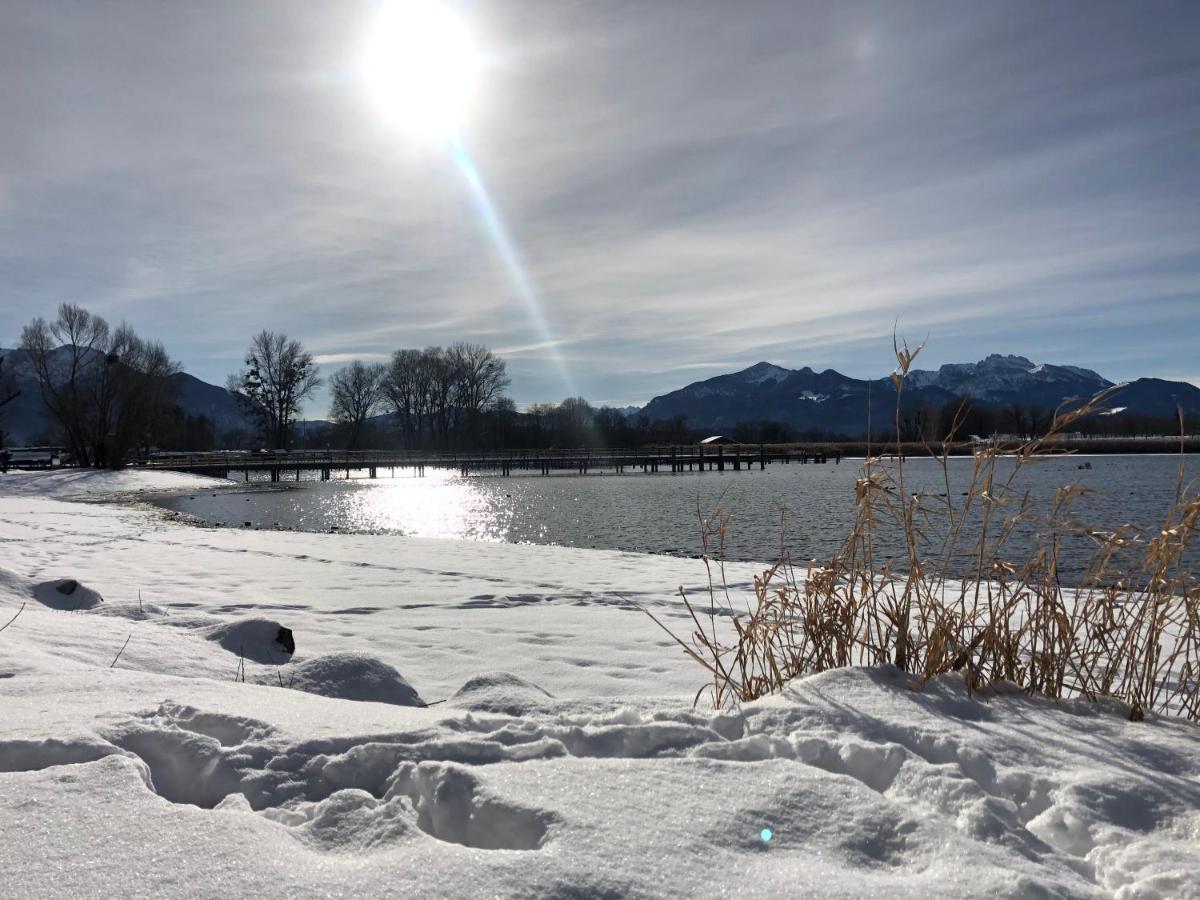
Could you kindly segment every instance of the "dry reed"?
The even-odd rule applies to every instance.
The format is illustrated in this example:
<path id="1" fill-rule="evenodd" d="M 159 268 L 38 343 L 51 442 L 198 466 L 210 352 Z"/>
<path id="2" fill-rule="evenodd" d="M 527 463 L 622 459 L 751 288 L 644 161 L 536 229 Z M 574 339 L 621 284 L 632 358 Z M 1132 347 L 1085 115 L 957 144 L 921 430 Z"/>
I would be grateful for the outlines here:
<path id="1" fill-rule="evenodd" d="M 1003 681 L 1048 698 L 1116 698 L 1126 703 L 1135 721 L 1152 712 L 1200 720 L 1200 586 L 1186 556 L 1200 528 L 1200 498 L 1185 485 L 1182 463 L 1173 503 L 1157 533 L 1142 534 L 1128 526 L 1104 532 L 1077 521 L 1071 508 L 1087 491 L 1068 484 L 1041 503 L 1020 487 L 1021 472 L 1044 456 L 1072 423 L 1104 409 L 1108 391 L 1082 404 L 1061 406 L 1044 436 L 1011 447 L 988 446 L 976 454 L 967 491 L 953 490 L 947 461 L 958 423 L 929 453 L 940 461 L 946 491 L 931 496 L 906 489 L 904 456 L 867 458 L 855 488 L 855 522 L 840 551 L 824 565 L 795 566 L 786 554 L 754 580 L 753 597 L 740 610 L 729 592 L 722 559 L 728 516 L 722 508 L 701 520 L 702 545 L 709 576 L 707 615 L 680 589 L 693 628 L 683 637 L 650 614 L 711 677 L 695 698 L 708 692 L 717 708 L 779 691 L 792 678 L 837 667 L 891 664 L 916 676 L 918 685 L 947 672 L 960 672 L 972 691 Z M 1060 573 L 1066 544 L 1085 540 L 1095 546 L 1083 575 L 1075 586 L 1064 585 Z M 896 349 L 897 434 L 906 376 L 921 347 Z M 902 534 L 903 553 L 884 555 L 883 535 Z"/>

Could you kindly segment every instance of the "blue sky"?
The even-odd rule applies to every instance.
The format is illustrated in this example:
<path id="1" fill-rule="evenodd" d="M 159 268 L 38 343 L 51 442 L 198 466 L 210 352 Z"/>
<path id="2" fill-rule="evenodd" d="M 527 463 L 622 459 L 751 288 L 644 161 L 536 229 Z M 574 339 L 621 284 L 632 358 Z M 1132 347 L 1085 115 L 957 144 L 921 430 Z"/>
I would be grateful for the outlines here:
<path id="1" fill-rule="evenodd" d="M 462 136 L 541 298 L 542 322 L 518 295 L 449 151 L 398 135 L 368 101 L 355 69 L 375 7 L 369 2 L 5 2 L 0 49 L 0 345 L 12 346 L 25 322 L 69 299 L 162 340 L 191 373 L 218 384 L 237 367 L 250 334 L 267 326 L 300 338 L 331 369 L 349 358 L 384 359 L 393 349 L 467 340 L 486 343 L 508 358 L 514 399 L 523 404 L 580 392 L 596 403 L 638 403 L 690 381 L 766 359 L 785 366 L 832 367 L 859 378 L 888 372 L 892 326 L 911 339 L 929 338 L 923 365 L 974 360 L 995 351 L 1090 367 L 1115 380 L 1146 375 L 1200 381 L 1200 3 L 654 2 L 481 1 L 460 7 L 486 57 L 481 86 Z"/>

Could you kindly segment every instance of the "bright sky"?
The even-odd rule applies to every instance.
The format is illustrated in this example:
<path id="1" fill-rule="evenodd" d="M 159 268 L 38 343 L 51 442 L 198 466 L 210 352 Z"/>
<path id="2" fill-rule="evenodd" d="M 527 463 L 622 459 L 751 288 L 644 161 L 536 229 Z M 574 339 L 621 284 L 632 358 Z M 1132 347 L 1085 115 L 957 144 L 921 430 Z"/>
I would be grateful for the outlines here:
<path id="1" fill-rule="evenodd" d="M 510 240 L 499 242 L 450 148 L 388 121 L 359 76 L 377 6 L 373 2 L 10 2 L 0 34 L 0 346 L 12 346 L 25 322 L 69 299 L 162 340 L 192 374 L 218 384 L 238 366 L 250 333 L 267 326 L 300 338 L 325 362 L 384 358 L 395 348 L 467 340 L 489 344 L 508 359 L 519 404 L 582 393 L 595 402 L 628 403 L 760 360 L 875 377 L 889 370 L 891 330 L 930 342 L 921 364 L 976 360 L 993 351 L 1091 367 L 1112 379 L 1150 375 L 1200 381 L 1200 4 L 1192 2 L 700 2 L 483 0 L 454 7 L 480 54 L 470 107 L 462 117 L 462 140 Z M 438 98 L 449 91 L 444 70 L 429 88 Z"/>

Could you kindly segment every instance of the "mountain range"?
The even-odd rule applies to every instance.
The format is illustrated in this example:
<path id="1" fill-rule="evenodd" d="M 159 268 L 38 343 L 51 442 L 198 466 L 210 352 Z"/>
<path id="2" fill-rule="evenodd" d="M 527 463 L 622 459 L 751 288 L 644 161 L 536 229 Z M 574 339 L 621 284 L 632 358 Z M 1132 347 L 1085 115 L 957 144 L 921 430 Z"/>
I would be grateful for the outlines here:
<path id="1" fill-rule="evenodd" d="M 690 426 L 718 430 L 744 422 L 773 421 L 785 423 L 798 431 L 857 436 L 866 432 L 871 417 L 878 427 L 886 427 L 896 403 L 896 387 L 890 377 L 873 380 L 854 379 L 831 369 L 817 372 L 808 367 L 792 370 L 763 361 L 741 371 L 713 377 L 654 398 L 639 413 L 655 420 L 686 416 Z M 912 370 L 904 389 L 904 405 L 939 407 L 967 395 L 976 403 L 1002 409 L 1015 404 L 1053 409 L 1069 398 L 1087 399 L 1115 384 L 1091 370 L 1069 365 L 1036 364 L 1022 356 L 994 354 L 976 363 L 942 365 L 938 370 Z M 1172 419 L 1178 405 L 1193 422 L 1200 414 L 1200 389 L 1190 383 L 1143 378 L 1120 386 L 1108 401 L 1115 415 L 1140 415 Z"/>
<path id="2" fill-rule="evenodd" d="M 778 421 L 800 432 L 858 436 L 866 432 L 869 420 L 886 429 L 895 406 L 896 388 L 890 376 L 873 380 L 854 379 L 829 368 L 819 373 L 808 367 L 792 370 L 763 361 L 743 370 L 699 381 L 655 398 L 641 409 L 629 408 L 621 411 L 658 420 L 685 416 L 690 427 L 718 431 L 745 422 Z M 1116 385 L 1092 370 L 1070 365 L 1035 364 L 1023 356 L 994 354 L 976 363 L 942 365 L 938 370 L 911 370 L 904 390 L 904 405 L 940 407 L 965 395 L 976 403 L 1001 409 L 1017 404 L 1051 410 L 1068 398 L 1087 398 Z M 1173 418 L 1178 405 L 1192 422 L 1200 420 L 1200 388 L 1185 382 L 1142 378 L 1120 385 L 1108 401 L 1115 415 Z M 2 376 L 22 394 L 3 409 L 3 428 L 14 446 L 34 441 L 49 430 L 36 380 L 23 350 L 0 350 L 4 360 Z M 235 397 L 225 389 L 184 373 L 175 374 L 178 404 L 186 414 L 207 416 L 217 434 L 250 427 Z"/>

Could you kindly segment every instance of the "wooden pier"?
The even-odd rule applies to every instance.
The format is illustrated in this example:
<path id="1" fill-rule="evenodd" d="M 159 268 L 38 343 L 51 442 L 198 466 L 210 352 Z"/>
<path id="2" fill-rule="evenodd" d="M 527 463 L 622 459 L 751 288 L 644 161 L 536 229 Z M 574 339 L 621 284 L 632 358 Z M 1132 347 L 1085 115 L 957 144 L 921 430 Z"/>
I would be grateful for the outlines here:
<path id="1" fill-rule="evenodd" d="M 747 471 L 757 466 L 761 471 L 769 464 L 822 464 L 841 461 L 841 452 L 802 448 L 740 445 L 726 446 L 685 445 L 636 449 L 566 449 L 444 453 L 395 451 L 300 451 L 285 453 L 217 452 L 189 454 L 167 454 L 135 463 L 138 467 L 188 472 L 226 478 L 237 472 L 248 482 L 252 473 L 267 472 L 272 482 L 301 479 L 301 472 L 314 472 L 324 481 L 343 471 L 348 479 L 352 471 L 366 471 L 369 478 L 378 478 L 380 470 L 393 477 L 398 473 L 423 476 L 429 468 L 452 469 L 464 476 L 569 473 L 584 475 L 594 472 L 624 474 L 629 472 L 660 473 Z"/>

